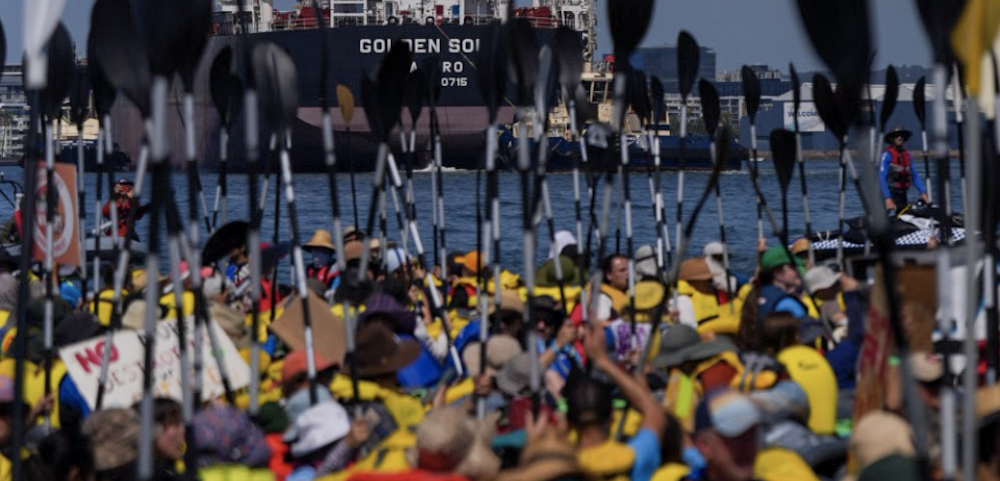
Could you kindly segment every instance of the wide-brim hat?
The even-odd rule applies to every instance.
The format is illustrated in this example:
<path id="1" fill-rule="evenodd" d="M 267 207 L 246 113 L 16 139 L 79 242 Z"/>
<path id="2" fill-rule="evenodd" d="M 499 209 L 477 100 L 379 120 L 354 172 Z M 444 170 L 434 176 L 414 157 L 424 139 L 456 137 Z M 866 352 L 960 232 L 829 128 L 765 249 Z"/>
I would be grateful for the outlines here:
<path id="1" fill-rule="evenodd" d="M 374 324 L 363 327 L 359 332 L 356 349 L 358 375 L 363 378 L 368 378 L 395 373 L 411 364 L 420 356 L 421 350 L 420 344 L 412 339 L 400 339 L 380 324 Z"/>
<path id="2" fill-rule="evenodd" d="M 710 341 L 702 341 L 697 331 L 690 326 L 679 324 L 671 327 L 661 338 L 660 354 L 654 358 L 652 365 L 658 368 L 667 368 L 677 366 L 687 361 L 701 361 L 715 356 L 727 351 L 735 351 L 736 347 L 726 338 L 720 338 Z"/>
<path id="3" fill-rule="evenodd" d="M 522 353 L 509 360 L 497 374 L 496 379 L 497 386 L 501 392 L 514 397 L 521 395 L 530 385 L 530 353 Z"/>
<path id="4" fill-rule="evenodd" d="M 378 317 L 389 319 L 392 321 L 393 331 L 400 333 L 412 333 L 415 328 L 417 320 L 416 313 L 404 307 L 394 297 L 382 292 L 376 292 L 369 297 L 365 303 L 365 311 L 359 314 L 357 321 L 359 326 L 365 325 L 371 318 Z"/>
<path id="5" fill-rule="evenodd" d="M 912 136 L 912 132 L 901 127 L 896 127 L 886 134 L 884 138 L 885 143 L 892 143 L 895 138 L 899 136 L 902 136 L 905 142 Z"/>
<path id="6" fill-rule="evenodd" d="M 303 245 L 304 249 L 322 248 L 332 251 L 336 249 L 332 242 L 332 235 L 328 230 L 322 229 L 317 229 L 307 243 Z"/>
<path id="7" fill-rule="evenodd" d="M 699 257 L 686 260 L 682 262 L 679 273 L 679 279 L 687 281 L 705 281 L 713 279 L 713 274 L 704 257 Z"/>
<path id="8" fill-rule="evenodd" d="M 550 429 L 528 444 L 522 452 L 521 461 L 517 467 L 501 472 L 495 481 L 541 481 L 573 477 L 579 479 L 590 479 L 579 464 L 578 458 L 571 443 L 554 430 Z"/>

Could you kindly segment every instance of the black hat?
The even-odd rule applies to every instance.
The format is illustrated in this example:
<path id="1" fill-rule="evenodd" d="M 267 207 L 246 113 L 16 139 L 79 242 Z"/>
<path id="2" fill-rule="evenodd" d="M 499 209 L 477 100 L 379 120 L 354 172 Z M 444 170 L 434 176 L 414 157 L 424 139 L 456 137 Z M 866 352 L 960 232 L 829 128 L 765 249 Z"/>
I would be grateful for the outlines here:
<path id="1" fill-rule="evenodd" d="M 912 135 L 912 132 L 901 127 L 897 126 L 892 130 L 885 135 L 884 140 L 887 143 L 892 143 L 896 137 L 902 136 L 905 143 Z"/>

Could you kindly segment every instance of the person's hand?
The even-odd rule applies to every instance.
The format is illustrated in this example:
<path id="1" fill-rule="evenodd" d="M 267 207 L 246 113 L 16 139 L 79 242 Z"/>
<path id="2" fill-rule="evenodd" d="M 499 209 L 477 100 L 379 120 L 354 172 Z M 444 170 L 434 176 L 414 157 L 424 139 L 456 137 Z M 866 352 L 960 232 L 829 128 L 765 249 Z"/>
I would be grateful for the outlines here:
<path id="1" fill-rule="evenodd" d="M 421 266 L 414 264 L 412 267 L 412 279 L 421 281 L 421 285 L 423 285 L 423 281 L 426 277 L 426 269 Z"/>
<path id="2" fill-rule="evenodd" d="M 584 341 L 584 349 L 588 359 L 595 364 L 608 359 L 606 344 L 605 334 L 603 326 L 599 324 L 592 324 L 585 330 Z"/>
<path id="3" fill-rule="evenodd" d="M 896 204 L 895 203 L 892 198 L 888 198 L 886 199 L 885 200 L 885 208 L 888 210 L 896 210 L 897 208 Z"/>
<path id="4" fill-rule="evenodd" d="M 921 201 L 922 199 L 925 203 L 930 204 L 930 198 L 928 194 L 927 193 L 923 193 L 920 195 Z"/>
<path id="5" fill-rule="evenodd" d="M 841 277 L 840 280 L 842 289 L 844 292 L 848 292 L 857 291 L 859 288 L 859 282 L 855 279 L 845 273 L 841 273 Z"/>
<path id="6" fill-rule="evenodd" d="M 41 416 L 52 411 L 54 404 L 54 394 L 50 393 L 39 400 L 32 408 L 29 414 L 28 418 L 32 423 Z"/>
<path id="7" fill-rule="evenodd" d="M 757 239 L 757 250 L 758 254 L 761 254 L 767 250 L 767 243 L 766 238 L 761 237 Z"/>
<path id="8" fill-rule="evenodd" d="M 344 440 L 351 449 L 356 449 L 365 443 L 369 439 L 368 420 L 359 419 L 354 421 L 351 425 L 348 433 Z"/>
<path id="9" fill-rule="evenodd" d="M 568 320 L 563 323 L 556 335 L 555 344 L 560 348 L 567 346 L 574 342 L 577 338 L 576 327 Z"/>
<path id="10" fill-rule="evenodd" d="M 479 375 L 476 379 L 475 389 L 474 393 L 480 396 L 485 397 L 491 394 L 493 390 L 493 376 L 488 373 L 484 373 Z"/>

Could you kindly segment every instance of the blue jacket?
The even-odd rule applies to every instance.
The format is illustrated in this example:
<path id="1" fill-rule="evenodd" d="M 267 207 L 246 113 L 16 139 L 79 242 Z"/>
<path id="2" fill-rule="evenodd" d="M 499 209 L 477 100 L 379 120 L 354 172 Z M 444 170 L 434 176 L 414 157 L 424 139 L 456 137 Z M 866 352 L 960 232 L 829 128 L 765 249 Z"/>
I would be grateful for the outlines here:
<path id="1" fill-rule="evenodd" d="M 879 165 L 879 176 L 880 188 L 883 198 L 889 199 L 891 196 L 890 188 L 888 179 L 893 158 L 893 156 L 889 149 L 885 149 L 882 154 Z M 917 189 L 920 194 L 925 194 L 926 190 L 925 186 L 919 174 L 918 169 L 913 167 L 912 160 L 912 156 L 910 156 L 911 160 L 910 164 L 908 168 L 911 178 L 911 184 Z M 903 151 L 901 155 L 908 155 L 907 151 Z"/>

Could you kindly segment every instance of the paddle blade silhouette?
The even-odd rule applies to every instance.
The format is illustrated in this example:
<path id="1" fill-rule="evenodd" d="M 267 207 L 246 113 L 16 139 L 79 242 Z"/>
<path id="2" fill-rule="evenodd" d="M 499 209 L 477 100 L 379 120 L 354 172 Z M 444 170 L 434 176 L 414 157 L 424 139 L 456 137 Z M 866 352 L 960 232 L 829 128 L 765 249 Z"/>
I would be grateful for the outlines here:
<path id="1" fill-rule="evenodd" d="M 794 132 L 783 129 L 776 129 L 771 132 L 770 137 L 770 144 L 772 152 L 773 160 L 781 189 L 783 194 L 787 193 L 795 168 L 796 158 L 796 141 Z"/>
<path id="2" fill-rule="evenodd" d="M 90 110 L 90 97 L 91 87 L 89 71 L 89 67 L 84 65 L 77 65 L 74 70 L 72 87 L 69 94 L 70 100 L 70 118 L 75 125 L 82 127 L 83 123 L 87 120 Z"/>
<path id="3" fill-rule="evenodd" d="M 209 75 L 209 86 L 214 106 L 219 114 L 222 125 L 229 129 L 242 106 L 243 96 L 243 86 L 239 78 L 232 74 L 232 59 L 233 53 L 231 47 L 227 46 L 219 51 L 212 63 Z"/>
<path id="4" fill-rule="evenodd" d="M 653 15 L 654 0 L 609 0 L 608 10 L 609 21 L 616 59 L 619 70 L 628 68 L 628 58 L 645 36 L 650 25 Z"/>
<path id="5" fill-rule="evenodd" d="M 575 95 L 576 87 L 580 84 L 584 66 L 583 47 L 578 33 L 569 27 L 563 26 L 558 28 L 553 38 L 553 42 L 559 63 L 559 82 L 562 88 L 564 98 L 568 100 L 569 96 Z"/>
<path id="6" fill-rule="evenodd" d="M 922 76 L 915 85 L 913 95 L 913 106 L 915 114 L 921 125 L 922 130 L 926 130 L 926 79 Z"/>
<path id="7" fill-rule="evenodd" d="M 652 106 L 649 99 L 649 93 L 645 73 L 640 70 L 636 69 L 628 72 L 629 81 L 628 86 L 627 96 L 629 103 L 641 121 L 645 124 L 649 124 L 652 113 Z"/>
<path id="8" fill-rule="evenodd" d="M 299 103 L 298 92 L 297 68 L 290 55 L 276 44 L 269 42 L 263 42 L 254 47 L 252 57 L 254 72 L 257 88 L 261 98 L 261 106 L 268 120 L 274 124 L 277 133 L 283 134 L 289 131 L 296 120 Z"/>
<path id="9" fill-rule="evenodd" d="M 180 70 L 184 57 L 190 53 L 183 50 L 186 46 L 188 4 L 190 0 L 173 0 L 169 1 L 149 1 L 137 3 L 138 17 L 142 29 L 139 34 L 144 35 L 151 61 L 150 65 L 154 76 L 161 76 L 170 78 Z"/>
<path id="10" fill-rule="evenodd" d="M 882 109 L 880 113 L 880 121 L 881 131 L 885 132 L 887 129 L 887 125 L 897 103 L 899 88 L 899 79 L 896 70 L 891 64 L 887 69 L 885 83 L 885 90 L 883 98 Z"/>
<path id="11" fill-rule="evenodd" d="M 179 3 L 186 4 L 184 20 L 185 26 L 181 39 L 184 54 L 180 58 L 179 69 L 185 92 L 190 93 L 194 91 L 195 77 L 208 41 L 208 35 L 211 28 L 211 20 L 213 5 L 213 0 L 170 0 Z"/>
<path id="12" fill-rule="evenodd" d="M 479 59 L 477 63 L 478 80 L 480 92 L 488 111 L 490 125 L 495 123 L 498 110 L 504 94 L 504 88 L 506 81 L 506 72 L 507 58 L 506 45 L 503 35 L 502 23 L 494 22 L 489 27 L 489 31 L 483 40 L 479 54 Z M 422 92 L 422 96 L 427 96 Z"/>
<path id="13" fill-rule="evenodd" d="M 404 42 L 397 42 L 392 45 L 389 53 L 383 58 L 377 77 L 377 89 L 379 97 L 379 114 L 383 137 L 387 139 L 392 130 L 401 121 L 401 113 L 404 100 L 405 84 L 412 65 L 412 56 L 409 45 Z"/>
<path id="14" fill-rule="evenodd" d="M 847 127 L 839 107 L 838 102 L 831 85 L 828 79 L 821 74 L 815 74 L 813 81 L 813 97 L 819 115 L 825 124 L 828 126 L 839 142 L 843 142 L 846 134 Z"/>
<path id="15" fill-rule="evenodd" d="M 0 66 L 5 65 L 6 57 L 6 40 L 5 33 L 2 22 L 0 22 Z M 2 76 L 2 73 L 0 73 L 0 76 Z"/>
<path id="16" fill-rule="evenodd" d="M 508 45 L 508 79 L 517 86 L 517 105 L 528 106 L 533 102 L 533 95 L 539 67 L 538 53 L 539 49 L 534 29 L 526 18 L 520 17 L 509 21 L 506 25 L 506 38 Z"/>
<path id="17" fill-rule="evenodd" d="M 412 124 L 415 127 L 423 109 L 424 93 L 426 91 L 424 73 L 419 69 L 410 73 L 407 80 L 404 93 L 406 106 L 410 113 Z"/>
<path id="18" fill-rule="evenodd" d="M 691 93 L 699 68 L 700 60 L 700 48 L 694 37 L 686 31 L 680 31 L 678 38 L 677 48 L 678 74 L 678 80 L 679 92 L 684 99 Z"/>
<path id="19" fill-rule="evenodd" d="M 60 118 L 62 104 L 69 94 L 72 86 L 76 67 L 72 40 L 66 27 L 60 22 L 55 30 L 47 46 L 47 64 L 48 78 L 46 87 L 42 90 L 40 98 L 41 102 L 42 113 L 51 119 Z"/>
<path id="20" fill-rule="evenodd" d="M 747 112 L 751 123 L 755 123 L 755 118 L 759 108 L 761 95 L 761 91 L 760 82 L 755 72 L 748 66 L 744 65 L 741 70 L 743 92 L 747 105 Z"/>
<path id="21" fill-rule="evenodd" d="M 343 84 L 338 84 L 336 88 L 336 93 L 339 107 L 343 119 L 346 125 L 350 125 L 353 118 L 355 104 L 354 97 L 349 87 Z"/>
<path id="22" fill-rule="evenodd" d="M 24 84 L 28 90 L 38 90 L 44 87 L 51 76 L 47 71 L 48 64 L 45 58 L 46 53 L 45 48 L 59 24 L 60 15 L 67 0 L 32 0 L 24 2 L 24 22 L 22 26 L 24 33 L 24 61 L 26 69 Z"/>
<path id="23" fill-rule="evenodd" d="M 702 104 L 703 117 L 705 124 L 706 130 L 710 138 L 714 139 L 719 126 L 721 115 L 719 96 L 717 89 L 712 83 L 704 79 L 699 79 L 699 92 Z"/>
<path id="24" fill-rule="evenodd" d="M 97 0 L 92 11 L 91 30 L 92 34 L 93 56 L 101 72 L 115 90 L 130 100 L 139 110 L 144 118 L 148 118 L 150 113 L 150 78 L 149 59 L 145 44 L 140 37 L 133 19 L 131 4 L 130 0 Z"/>
<path id="25" fill-rule="evenodd" d="M 421 65 L 421 69 L 424 73 L 425 77 L 427 90 L 426 97 L 426 102 L 429 107 L 433 109 L 437 104 L 440 98 L 442 86 L 441 75 L 441 63 L 439 55 L 432 55 L 425 58 Z M 506 75 L 501 82 L 502 83 L 506 81 Z"/>
<path id="26" fill-rule="evenodd" d="M 666 115 L 664 87 L 659 77 L 653 76 L 650 83 L 650 99 L 654 117 L 653 122 L 658 124 L 664 121 Z"/>
<path id="27" fill-rule="evenodd" d="M 916 0 L 917 7 L 924 27 L 930 41 L 936 63 L 950 65 L 955 61 L 955 55 L 950 40 L 950 35 L 961 14 L 965 4 L 966 0 Z"/>
<path id="28" fill-rule="evenodd" d="M 868 61 L 872 51 L 867 0 L 840 0 L 833 2 L 828 1 L 796 0 L 800 14 L 807 33 L 816 52 L 833 73 L 838 83 L 838 90 L 842 91 L 846 98 L 860 97 L 862 90 L 868 79 Z M 853 101 L 846 104 L 851 110 L 846 117 L 854 120 L 856 112 L 860 107 L 860 100 L 856 105 Z"/>

